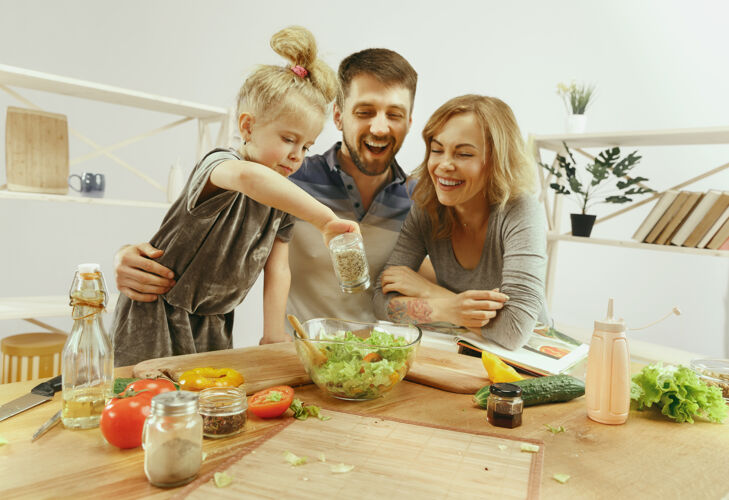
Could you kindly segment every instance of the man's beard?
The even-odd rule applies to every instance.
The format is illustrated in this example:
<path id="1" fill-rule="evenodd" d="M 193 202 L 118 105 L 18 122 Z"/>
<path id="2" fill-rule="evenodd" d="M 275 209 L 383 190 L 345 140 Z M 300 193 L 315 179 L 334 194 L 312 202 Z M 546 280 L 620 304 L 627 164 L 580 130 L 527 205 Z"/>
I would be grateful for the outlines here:
<path id="1" fill-rule="evenodd" d="M 365 175 L 370 176 L 377 176 L 382 174 L 389 169 L 394 160 L 395 155 L 397 151 L 394 147 L 391 155 L 379 171 L 375 171 L 368 167 L 368 166 L 362 159 L 355 148 L 351 145 L 343 133 L 343 141 L 353 162 L 358 170 Z"/>

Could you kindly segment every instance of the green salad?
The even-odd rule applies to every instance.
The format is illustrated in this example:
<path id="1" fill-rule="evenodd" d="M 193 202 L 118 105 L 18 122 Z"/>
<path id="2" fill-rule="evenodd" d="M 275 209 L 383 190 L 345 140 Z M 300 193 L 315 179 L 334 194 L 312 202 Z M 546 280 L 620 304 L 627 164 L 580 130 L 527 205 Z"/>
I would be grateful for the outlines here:
<path id="1" fill-rule="evenodd" d="M 408 357 L 415 347 L 405 348 L 409 343 L 404 337 L 396 337 L 385 331 L 374 328 L 368 338 L 361 338 L 348 331 L 340 331 L 333 334 L 327 334 L 322 331 L 318 340 L 331 340 L 336 342 L 322 344 L 321 350 L 325 353 L 327 360 L 321 366 L 312 366 L 310 375 L 315 382 L 334 396 L 349 399 L 371 399 L 392 388 L 406 374 L 408 367 Z"/>

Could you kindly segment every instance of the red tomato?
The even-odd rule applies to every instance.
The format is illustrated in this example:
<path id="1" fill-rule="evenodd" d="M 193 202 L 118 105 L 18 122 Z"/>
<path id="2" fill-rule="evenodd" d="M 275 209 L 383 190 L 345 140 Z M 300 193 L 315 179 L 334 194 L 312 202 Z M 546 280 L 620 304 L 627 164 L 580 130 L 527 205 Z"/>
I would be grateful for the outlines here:
<path id="1" fill-rule="evenodd" d="M 141 394 L 147 395 L 150 399 L 160 393 L 177 390 L 173 382 L 165 379 L 142 379 L 128 384 L 122 394 L 122 395 L 127 394 L 129 390 L 136 392 L 145 391 Z"/>
<path id="2" fill-rule="evenodd" d="M 120 398 L 113 398 L 104 409 L 101 416 L 99 425 L 103 436 L 109 443 L 122 449 L 140 447 L 142 440 L 142 432 L 145 419 L 150 414 L 151 399 L 159 393 L 177 390 L 172 382 L 161 379 L 148 379 L 134 382 L 129 384 L 122 393 Z"/>
<path id="3" fill-rule="evenodd" d="M 273 418 L 281 416 L 290 406 L 293 400 L 294 394 L 294 390 L 288 386 L 276 386 L 274 387 L 260 391 L 251 396 L 248 401 L 250 412 L 261 418 Z"/>

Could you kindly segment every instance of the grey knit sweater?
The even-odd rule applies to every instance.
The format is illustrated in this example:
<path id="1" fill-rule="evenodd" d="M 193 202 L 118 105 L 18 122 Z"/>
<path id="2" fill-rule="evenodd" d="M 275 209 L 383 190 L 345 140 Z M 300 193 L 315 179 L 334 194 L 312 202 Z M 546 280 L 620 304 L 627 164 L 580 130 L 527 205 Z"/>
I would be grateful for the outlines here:
<path id="1" fill-rule="evenodd" d="M 523 196 L 509 202 L 502 211 L 495 205 L 491 206 L 486 238 L 480 261 L 475 269 L 464 269 L 456 259 L 450 239 L 432 240 L 431 235 L 431 223 L 425 212 L 414 205 L 404 223 L 394 250 L 385 267 L 401 265 L 417 270 L 426 256 L 430 257 L 439 285 L 457 293 L 469 290 L 487 290 L 498 288 L 510 298 L 505 305 L 482 330 L 483 337 L 494 341 L 509 349 L 516 349 L 525 343 L 537 320 L 548 323 L 545 296 L 546 246 L 546 224 L 543 212 L 536 198 L 531 196 Z M 387 304 L 396 293 L 382 294 L 380 276 L 377 281 L 374 299 L 375 313 L 380 319 L 387 319 Z"/>

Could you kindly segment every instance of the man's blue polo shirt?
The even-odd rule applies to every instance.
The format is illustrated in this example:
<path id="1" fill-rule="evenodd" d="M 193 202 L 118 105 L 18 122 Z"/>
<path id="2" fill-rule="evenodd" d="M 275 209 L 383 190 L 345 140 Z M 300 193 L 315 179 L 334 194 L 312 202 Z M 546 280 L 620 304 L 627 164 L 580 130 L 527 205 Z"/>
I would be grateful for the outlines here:
<path id="1" fill-rule="evenodd" d="M 336 317 L 344 319 L 364 321 L 375 321 L 372 303 L 372 289 L 396 242 L 401 227 L 409 211 L 411 204 L 410 196 L 414 185 L 395 161 L 391 167 L 394 173 L 392 180 L 377 193 L 366 213 L 362 206 L 361 197 L 353 178 L 343 171 L 338 163 L 337 154 L 342 144 L 338 142 L 324 154 L 307 157 L 298 171 L 290 176 L 291 180 L 321 202 L 331 208 L 339 217 L 355 220 L 360 224 L 370 269 L 370 291 L 353 294 L 344 294 L 339 288 L 328 251 L 318 230 L 308 223 L 297 221 L 289 247 L 289 259 L 292 276 L 287 312 L 294 314 L 303 321 L 316 317 Z"/>

